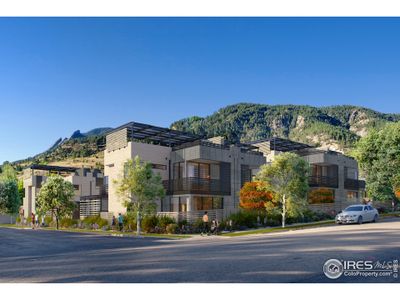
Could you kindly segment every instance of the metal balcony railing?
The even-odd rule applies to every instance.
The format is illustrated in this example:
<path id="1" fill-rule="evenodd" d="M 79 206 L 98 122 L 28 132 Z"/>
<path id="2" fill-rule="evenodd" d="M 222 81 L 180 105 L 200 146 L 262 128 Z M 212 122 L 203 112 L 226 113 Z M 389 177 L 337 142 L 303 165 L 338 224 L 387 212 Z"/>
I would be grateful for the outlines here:
<path id="1" fill-rule="evenodd" d="M 345 181 L 344 185 L 345 189 L 352 189 L 357 190 L 366 188 L 365 187 L 365 181 L 356 179 L 352 179 L 346 178 Z"/>
<path id="2" fill-rule="evenodd" d="M 312 187 L 323 187 L 338 188 L 338 177 L 320 176 L 309 176 L 309 186 Z"/>
<path id="3" fill-rule="evenodd" d="M 230 195 L 231 191 L 230 182 L 228 181 L 223 181 L 219 179 L 211 179 L 195 177 L 190 177 L 186 178 L 183 178 L 171 180 L 167 180 L 163 181 L 163 183 L 168 195 L 177 194 L 195 194 L 218 195 Z"/>

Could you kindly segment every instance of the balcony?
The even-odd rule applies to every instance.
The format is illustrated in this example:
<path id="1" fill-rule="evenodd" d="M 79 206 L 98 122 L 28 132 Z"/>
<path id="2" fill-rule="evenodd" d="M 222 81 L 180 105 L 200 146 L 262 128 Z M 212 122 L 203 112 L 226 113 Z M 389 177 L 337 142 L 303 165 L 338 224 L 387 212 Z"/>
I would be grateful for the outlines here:
<path id="1" fill-rule="evenodd" d="M 230 195 L 231 191 L 230 182 L 228 181 L 223 181 L 219 179 L 210 179 L 194 177 L 190 177 L 186 178 L 183 178 L 171 180 L 167 180 L 163 181 L 164 186 L 167 192 L 167 195 L 192 194 L 219 195 Z"/>
<path id="2" fill-rule="evenodd" d="M 365 187 L 365 181 L 356 179 L 352 179 L 346 178 L 345 181 L 344 185 L 345 189 L 349 189 L 354 190 L 364 189 Z"/>
<path id="3" fill-rule="evenodd" d="M 318 176 L 310 176 L 309 179 L 309 186 L 312 187 L 321 187 L 338 188 L 338 177 Z"/>

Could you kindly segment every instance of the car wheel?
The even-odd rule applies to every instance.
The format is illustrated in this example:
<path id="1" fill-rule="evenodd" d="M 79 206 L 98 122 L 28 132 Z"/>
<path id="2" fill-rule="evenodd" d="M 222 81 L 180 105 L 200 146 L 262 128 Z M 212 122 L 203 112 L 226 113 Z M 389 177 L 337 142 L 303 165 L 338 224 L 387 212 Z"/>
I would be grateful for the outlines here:
<path id="1" fill-rule="evenodd" d="M 359 216 L 358 221 L 358 222 L 356 223 L 361 224 L 363 223 L 363 219 L 362 216 Z"/>
<path id="2" fill-rule="evenodd" d="M 375 224 L 378 220 L 378 215 L 375 215 L 373 221 Z"/>

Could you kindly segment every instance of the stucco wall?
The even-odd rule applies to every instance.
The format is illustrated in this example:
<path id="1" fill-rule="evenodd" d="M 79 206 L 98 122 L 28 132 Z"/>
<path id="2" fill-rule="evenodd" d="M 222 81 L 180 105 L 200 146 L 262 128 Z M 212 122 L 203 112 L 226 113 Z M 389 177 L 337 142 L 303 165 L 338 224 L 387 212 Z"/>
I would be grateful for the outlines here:
<path id="1" fill-rule="evenodd" d="M 134 142 L 128 142 L 126 147 L 121 148 L 117 150 L 111 151 L 105 150 L 104 155 L 104 162 L 105 168 L 104 175 L 109 177 L 109 201 L 108 205 L 109 211 L 115 215 L 126 212 L 126 208 L 122 205 L 122 201 L 118 196 L 116 191 L 117 187 L 114 181 L 123 178 L 124 163 L 129 159 L 131 159 L 138 155 L 142 161 L 147 161 L 155 164 L 167 166 L 165 170 L 153 169 L 154 172 L 158 172 L 164 180 L 168 179 L 169 169 L 169 160 L 171 148 L 163 146 L 157 145 Z M 159 206 L 159 201 L 157 201 L 157 202 Z"/>

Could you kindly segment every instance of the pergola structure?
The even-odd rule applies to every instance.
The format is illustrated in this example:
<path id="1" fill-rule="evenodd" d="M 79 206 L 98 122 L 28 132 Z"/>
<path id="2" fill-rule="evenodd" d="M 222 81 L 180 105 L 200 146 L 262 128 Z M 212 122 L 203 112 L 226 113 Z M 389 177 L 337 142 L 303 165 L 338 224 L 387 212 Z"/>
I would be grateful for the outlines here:
<path id="1" fill-rule="evenodd" d="M 262 150 L 269 150 L 269 151 L 273 150 L 283 152 L 293 152 L 306 149 L 310 149 L 313 148 L 312 146 L 302 143 L 297 142 L 290 140 L 277 137 L 274 137 L 270 138 L 257 141 L 251 143 L 252 145 L 256 145 L 261 148 L 268 148 Z"/>
<path id="2" fill-rule="evenodd" d="M 74 172 L 79 168 L 71 167 L 56 166 L 44 165 L 34 164 L 29 167 L 32 170 L 39 170 L 52 172 L 56 173 L 65 172 L 72 173 Z"/>
<path id="3" fill-rule="evenodd" d="M 191 142 L 202 139 L 202 136 L 197 135 L 186 132 L 146 124 L 135 122 L 129 122 L 107 133 L 108 134 L 127 128 L 128 140 L 136 140 L 145 141 L 157 144 L 164 146 L 173 147 L 178 146 L 185 143 Z"/>

